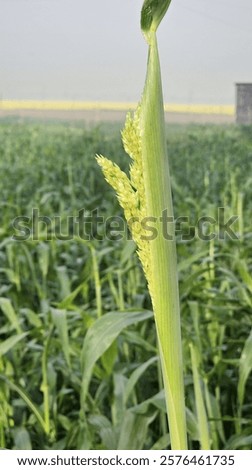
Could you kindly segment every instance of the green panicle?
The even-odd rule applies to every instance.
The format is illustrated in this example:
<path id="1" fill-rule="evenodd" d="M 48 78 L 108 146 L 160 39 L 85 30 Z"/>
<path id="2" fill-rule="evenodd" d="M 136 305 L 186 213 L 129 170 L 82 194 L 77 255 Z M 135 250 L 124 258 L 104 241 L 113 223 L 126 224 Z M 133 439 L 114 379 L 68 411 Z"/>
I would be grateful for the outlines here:
<path id="1" fill-rule="evenodd" d="M 131 158 L 132 162 L 130 166 L 130 178 L 114 163 L 102 156 L 97 156 L 96 159 L 102 170 L 106 180 L 112 187 L 116 191 L 118 200 L 124 211 L 125 216 L 134 241 L 137 246 L 137 251 L 151 293 L 151 284 L 150 247 L 147 238 L 148 234 L 144 228 L 144 221 L 147 215 L 146 204 L 146 197 L 143 179 L 142 152 L 141 140 L 139 123 L 140 119 L 140 105 L 133 116 L 129 113 L 127 114 L 125 126 L 122 132 L 122 139 L 125 150 Z"/>

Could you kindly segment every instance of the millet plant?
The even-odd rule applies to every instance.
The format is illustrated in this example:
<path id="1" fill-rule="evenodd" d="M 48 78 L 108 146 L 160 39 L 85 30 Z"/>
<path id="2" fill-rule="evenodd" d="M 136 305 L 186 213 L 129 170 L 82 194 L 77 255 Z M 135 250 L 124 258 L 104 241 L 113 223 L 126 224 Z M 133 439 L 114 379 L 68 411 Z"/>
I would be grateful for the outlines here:
<path id="1" fill-rule="evenodd" d="M 172 0 L 145 0 L 141 11 L 141 28 L 149 49 L 146 80 L 141 100 L 133 116 L 128 114 L 122 135 L 122 139 L 125 150 L 132 160 L 129 171 L 129 177 L 114 163 L 102 156 L 97 156 L 97 162 L 101 167 L 106 179 L 116 192 L 132 234 L 148 285 L 153 307 L 160 355 L 165 392 L 171 444 L 173 449 L 187 449 L 182 356 L 178 283 L 175 232 L 174 222 L 169 223 L 170 240 L 164 237 L 162 228 L 164 217 L 169 220 L 173 220 L 173 209 L 166 143 L 163 99 L 156 31 Z M 150 237 L 147 227 L 148 222 L 155 223 L 155 237 Z"/>

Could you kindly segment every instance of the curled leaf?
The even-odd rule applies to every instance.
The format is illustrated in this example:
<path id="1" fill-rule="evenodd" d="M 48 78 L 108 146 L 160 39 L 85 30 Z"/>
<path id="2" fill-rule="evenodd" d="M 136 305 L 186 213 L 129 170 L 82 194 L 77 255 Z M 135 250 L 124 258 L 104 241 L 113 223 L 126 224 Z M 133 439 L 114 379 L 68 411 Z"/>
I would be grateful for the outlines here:
<path id="1" fill-rule="evenodd" d="M 172 0 L 145 0 L 142 8 L 141 15 L 141 28 L 148 42 L 148 33 L 151 31 L 156 31 L 170 4 Z"/>

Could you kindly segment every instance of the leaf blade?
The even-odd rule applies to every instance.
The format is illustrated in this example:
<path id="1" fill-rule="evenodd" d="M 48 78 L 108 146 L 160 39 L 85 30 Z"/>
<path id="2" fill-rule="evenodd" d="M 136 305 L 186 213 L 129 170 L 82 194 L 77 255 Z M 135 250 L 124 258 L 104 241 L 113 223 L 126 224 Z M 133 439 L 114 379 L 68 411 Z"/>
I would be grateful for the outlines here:
<path id="1" fill-rule="evenodd" d="M 102 316 L 92 325 L 88 331 L 84 340 L 81 356 L 82 372 L 82 405 L 84 405 L 85 398 L 88 390 L 93 368 L 96 362 L 109 347 L 118 336 L 124 328 L 138 322 L 151 318 L 154 314 L 150 311 L 139 311 L 137 312 L 112 312 Z"/>
<path id="2" fill-rule="evenodd" d="M 0 356 L 5 354 L 10 350 L 20 341 L 29 334 L 27 333 L 21 333 L 23 334 L 14 335 L 7 339 L 1 342 L 0 347 Z"/>
<path id="3" fill-rule="evenodd" d="M 141 15 L 141 28 L 144 34 L 148 35 L 149 30 L 156 31 L 158 27 L 170 5 L 171 0 L 145 0 L 142 8 Z"/>

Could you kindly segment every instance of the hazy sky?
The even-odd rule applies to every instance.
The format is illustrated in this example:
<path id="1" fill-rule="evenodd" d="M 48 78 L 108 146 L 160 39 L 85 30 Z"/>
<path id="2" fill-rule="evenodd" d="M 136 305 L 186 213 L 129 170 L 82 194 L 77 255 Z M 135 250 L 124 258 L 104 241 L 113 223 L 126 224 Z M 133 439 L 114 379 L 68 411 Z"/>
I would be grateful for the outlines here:
<path id="1" fill-rule="evenodd" d="M 0 0 L 0 98 L 9 99 L 59 99 L 84 100 L 138 101 L 143 87 L 146 67 L 147 47 L 139 29 L 139 20 L 142 0 Z M 234 104 L 235 95 L 234 82 L 252 82 L 252 5 L 250 0 L 172 0 L 169 10 L 159 29 L 159 43 L 165 101 L 173 103 L 187 103 Z"/>

